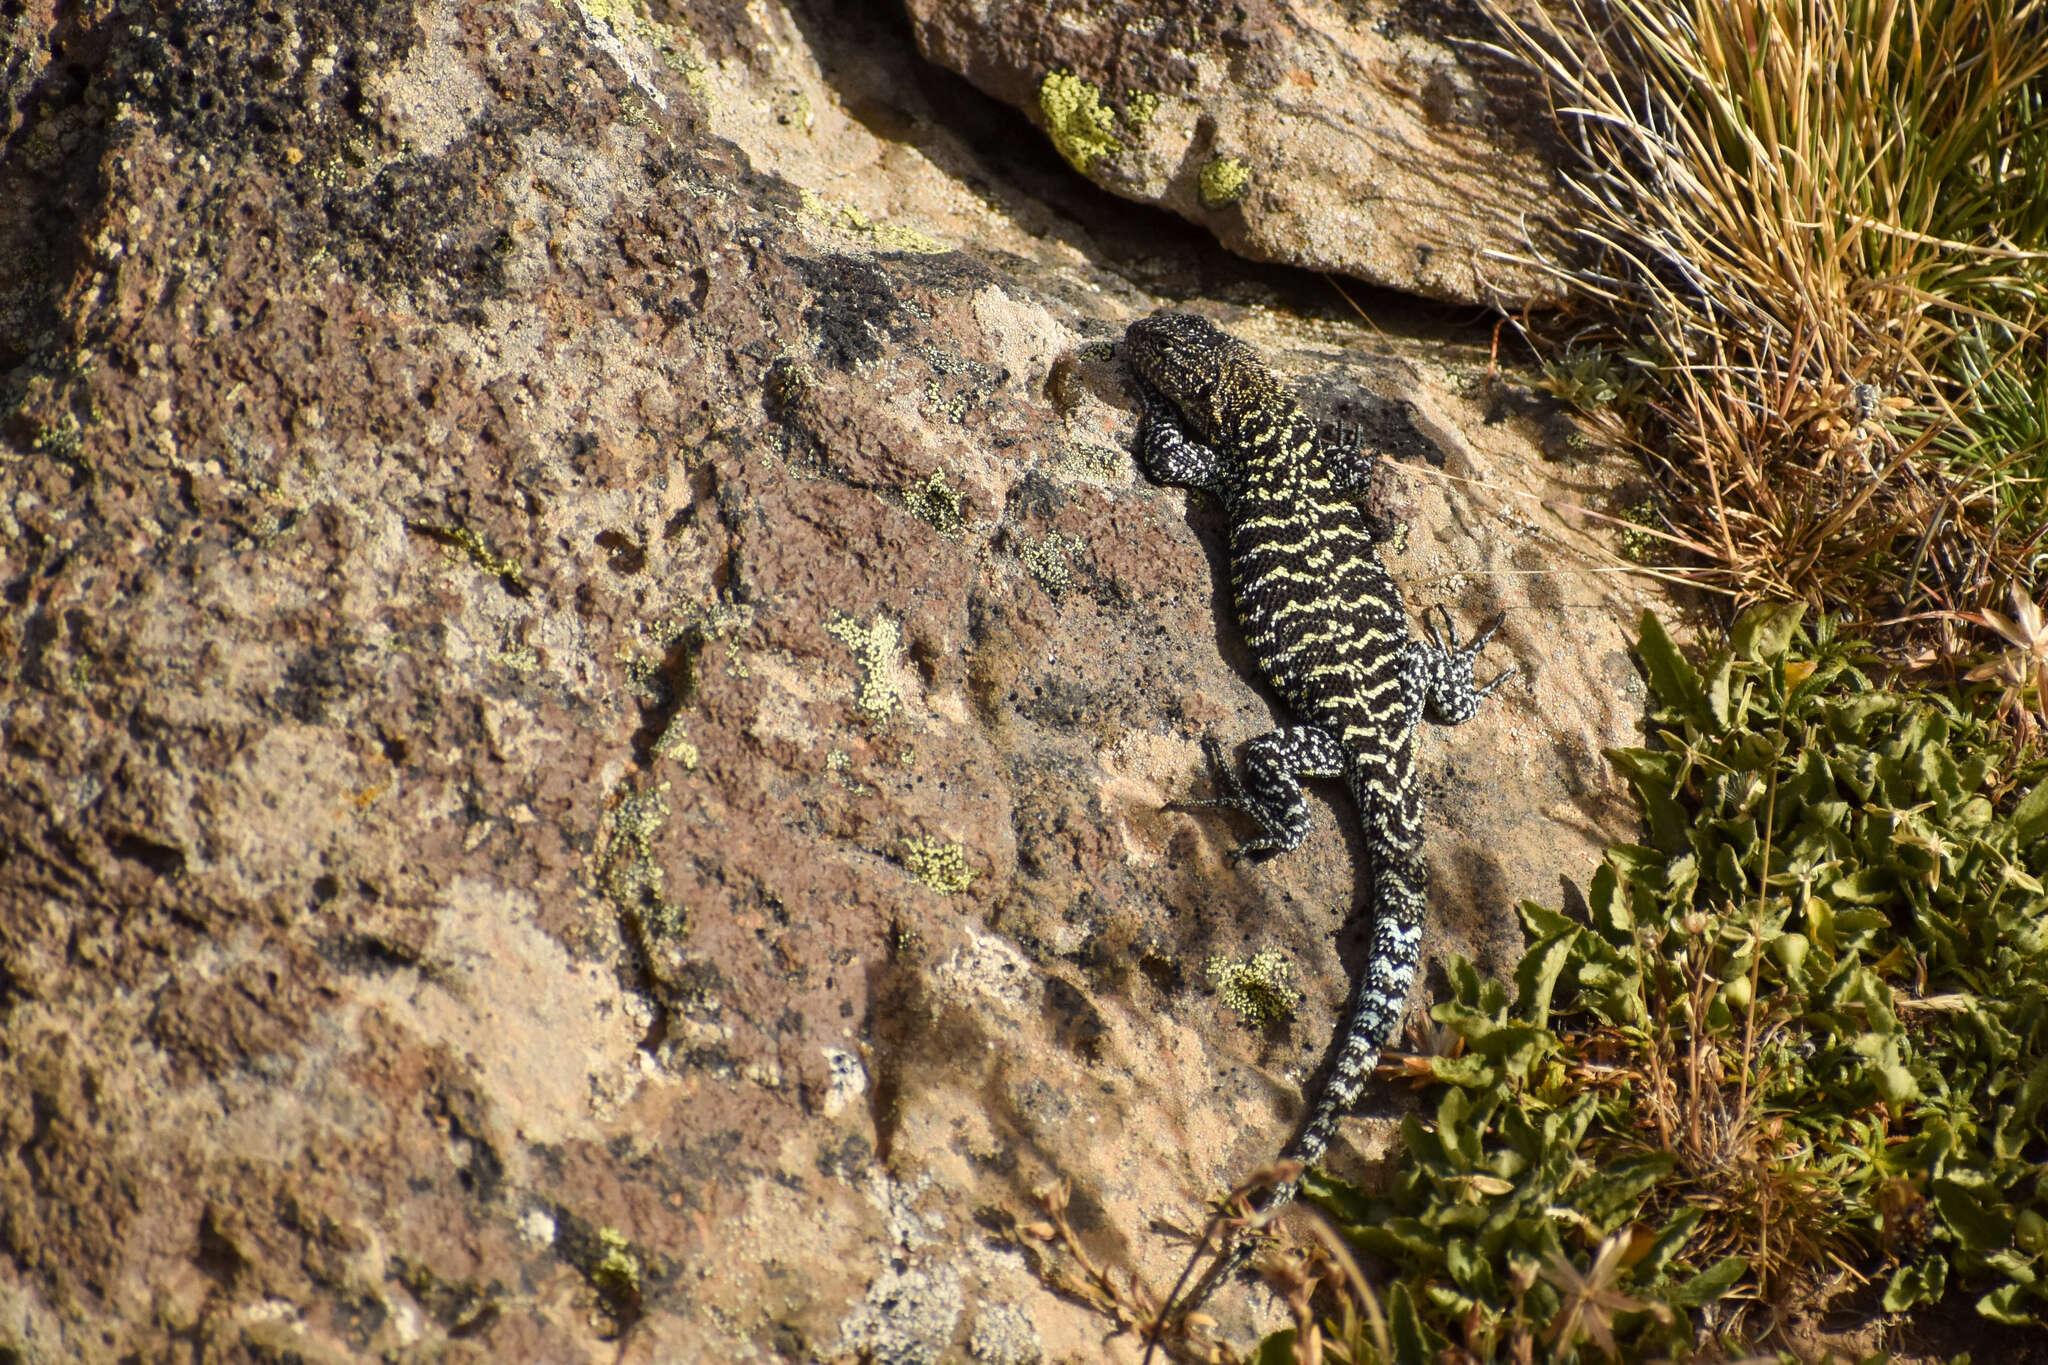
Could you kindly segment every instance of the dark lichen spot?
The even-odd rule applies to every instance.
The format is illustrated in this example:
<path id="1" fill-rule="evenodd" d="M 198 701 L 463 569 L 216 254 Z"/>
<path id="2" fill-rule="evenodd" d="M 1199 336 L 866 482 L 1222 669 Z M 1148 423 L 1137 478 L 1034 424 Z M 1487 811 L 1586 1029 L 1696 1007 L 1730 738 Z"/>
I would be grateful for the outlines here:
<path id="1" fill-rule="evenodd" d="M 835 368 L 845 370 L 882 358 L 885 344 L 900 341 L 907 333 L 906 310 L 889 275 L 868 261 L 848 255 L 836 254 L 817 259 L 798 259 L 795 264 L 816 297 L 803 313 L 804 322 L 817 335 L 820 359 Z"/>

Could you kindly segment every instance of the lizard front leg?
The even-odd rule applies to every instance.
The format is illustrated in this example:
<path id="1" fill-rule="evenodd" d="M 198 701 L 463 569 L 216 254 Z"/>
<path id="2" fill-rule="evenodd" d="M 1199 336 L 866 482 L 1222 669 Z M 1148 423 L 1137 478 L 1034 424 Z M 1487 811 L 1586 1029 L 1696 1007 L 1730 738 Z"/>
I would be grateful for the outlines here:
<path id="1" fill-rule="evenodd" d="M 1475 685 L 1473 659 L 1497 632 L 1505 617 L 1495 617 L 1469 645 L 1460 645 L 1456 627 L 1446 607 L 1436 607 L 1443 620 L 1442 636 L 1426 612 L 1423 619 L 1427 641 L 1410 641 L 1410 665 L 1420 679 L 1424 718 L 1438 725 L 1459 725 L 1476 715 L 1480 703 L 1519 670 L 1511 666 L 1484 685 Z"/>
<path id="2" fill-rule="evenodd" d="M 1127 371 L 1125 380 L 1140 404 L 1140 417 L 1134 450 L 1141 467 L 1151 480 L 1164 485 L 1206 488 L 1220 482 L 1223 461 L 1214 449 L 1190 437 L 1181 426 L 1173 406 L 1140 377 Z"/>

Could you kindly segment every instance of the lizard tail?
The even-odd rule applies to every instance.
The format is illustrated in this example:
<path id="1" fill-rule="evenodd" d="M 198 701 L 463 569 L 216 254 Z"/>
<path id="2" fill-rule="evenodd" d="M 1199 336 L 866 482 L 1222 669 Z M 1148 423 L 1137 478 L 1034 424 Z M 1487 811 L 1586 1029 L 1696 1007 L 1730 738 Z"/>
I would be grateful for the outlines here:
<path id="1" fill-rule="evenodd" d="M 1343 1118 L 1359 1097 L 1402 1018 L 1417 965 L 1426 905 L 1426 867 L 1417 848 L 1376 857 L 1373 875 L 1373 923 L 1367 962 L 1354 986 L 1334 1047 L 1325 1083 L 1313 1099 L 1301 1127 L 1281 1155 L 1313 1165 L 1322 1159 Z"/>
<path id="2" fill-rule="evenodd" d="M 1368 960 L 1352 991 L 1322 1087 L 1314 1095 L 1301 1126 L 1280 1156 L 1312 1166 L 1321 1160 L 1347 1111 L 1356 1103 L 1402 1017 L 1418 961 L 1426 901 L 1426 871 L 1419 847 L 1384 851 L 1374 861 L 1372 903 L 1373 921 Z M 1255 1239 L 1243 1238 L 1213 1263 L 1184 1301 L 1179 1294 L 1206 1247 L 1207 1237 L 1168 1295 L 1148 1341 L 1145 1360 L 1149 1363 L 1163 1327 L 1173 1320 L 1175 1305 L 1183 1303 L 1182 1316 L 1204 1301 L 1213 1290 L 1249 1261 Z M 1272 1186 L 1254 1203 L 1257 1214 L 1272 1215 L 1294 1199 L 1299 1189 L 1299 1177 Z"/>

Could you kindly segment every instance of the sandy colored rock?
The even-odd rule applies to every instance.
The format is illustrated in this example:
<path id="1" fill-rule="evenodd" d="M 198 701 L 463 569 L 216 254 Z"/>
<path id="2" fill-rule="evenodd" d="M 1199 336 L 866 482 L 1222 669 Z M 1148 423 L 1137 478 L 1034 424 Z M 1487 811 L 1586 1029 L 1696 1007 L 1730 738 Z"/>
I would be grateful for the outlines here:
<path id="1" fill-rule="evenodd" d="M 1267 0 L 1213 6 L 1169 0 L 1111 6 L 1068 0 L 1023 6 L 975 0 L 907 0 L 922 53 L 1029 115 L 1076 171 L 1116 194 L 1178 213 L 1247 257 L 1343 274 L 1430 298 L 1517 306 L 1555 292 L 1525 264 L 1533 251 L 1555 257 L 1560 204 L 1547 111 L 1525 75 L 1484 46 L 1494 36 L 1475 10 L 1451 4 Z"/>
<path id="2" fill-rule="evenodd" d="M 1456 948 L 1501 971 L 1515 956 L 1514 901 L 1559 898 L 1630 821 L 1598 751 L 1633 736 L 1642 697 L 1622 641 L 1645 596 L 1531 497 L 1603 504 L 1620 471 L 1568 446 L 1474 335 L 1396 307 L 1366 327 L 1315 279 L 1242 264 L 1171 221 L 1087 193 L 1006 110 L 920 62 L 889 23 L 805 10 L 390 0 L 374 5 L 27 6 L 4 74 L 16 149 L 0 173 L 12 270 L 0 275 L 0 983 L 0 1346 L 18 1359 L 1093 1361 L 1136 1358 L 1133 1336 L 1048 1284 L 1046 1248 L 1020 1235 L 1055 1186 L 1092 1257 L 1162 1288 L 1206 1199 L 1272 1152 L 1358 963 L 1353 822 L 1339 795 L 1302 851 L 1261 868 L 1228 869 L 1229 823 L 1161 808 L 1202 786 L 1201 736 L 1241 743 L 1273 720 L 1226 610 L 1216 510 L 1132 476 L 1129 406 L 1093 347 L 1164 302 L 1201 309 L 1264 349 L 1322 414 L 1362 422 L 1395 457 L 1381 496 L 1409 528 L 1391 562 L 1413 606 L 1510 617 L 1490 657 L 1522 672 L 1478 721 L 1426 741 L 1435 964 Z M 1295 1018 L 1253 1032 L 1218 1006 L 1207 961 L 1281 952 L 1305 998 Z M 1347 1170 L 1385 1150 L 1405 1095 L 1382 1085 L 1348 1131 Z M 1263 1294 L 1233 1289 L 1216 1307 L 1234 1333 L 1275 1320 Z"/>

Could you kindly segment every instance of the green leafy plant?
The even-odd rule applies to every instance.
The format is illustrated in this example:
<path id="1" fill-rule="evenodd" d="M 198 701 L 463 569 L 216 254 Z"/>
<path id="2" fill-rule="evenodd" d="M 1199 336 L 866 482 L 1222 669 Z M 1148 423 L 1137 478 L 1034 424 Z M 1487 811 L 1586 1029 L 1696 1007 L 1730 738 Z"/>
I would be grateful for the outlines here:
<path id="1" fill-rule="evenodd" d="M 1427 1359 L 1451 1345 L 1484 1359 L 1646 1358 L 1695 1350 L 1707 1326 L 1732 1351 L 1768 1344 L 1771 1326 L 1817 1312 L 1863 1283 L 1893 1312 L 1966 1291 L 1984 1317 L 2012 1324 L 2048 1318 L 2048 1132 L 2048 781 L 2023 796 L 1996 775 L 2009 750 L 1942 693 L 1880 689 L 1866 670 L 1869 651 L 1793 607 L 1752 611 L 1737 624 L 1730 648 L 1696 669 L 1646 612 L 1638 651 L 1655 698 L 1649 745 L 1610 753 L 1642 805 L 1648 842 L 1612 848 L 1590 882 L 1583 918 L 1524 903 L 1528 947 L 1509 990 L 1457 959 L 1451 998 L 1431 1011 L 1457 1045 L 1427 1063 L 1433 1114 L 1409 1119 L 1391 1188 L 1375 1196 L 1315 1174 L 1304 1188 L 1357 1246 L 1395 1268 L 1384 1300 Z M 1337 1359 L 1381 1358 L 1355 1331 Z"/>

